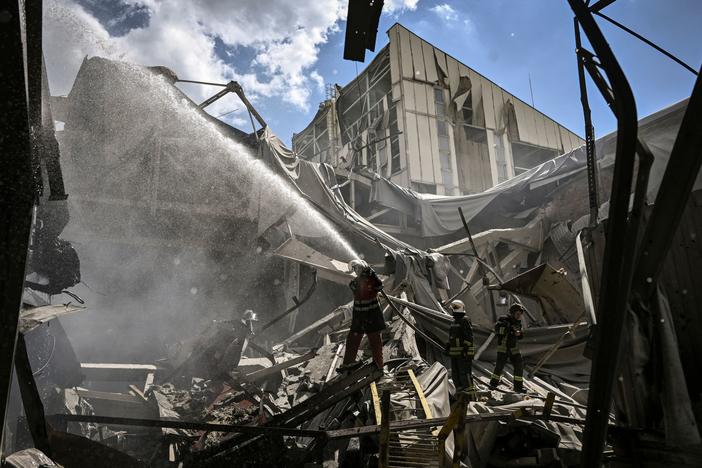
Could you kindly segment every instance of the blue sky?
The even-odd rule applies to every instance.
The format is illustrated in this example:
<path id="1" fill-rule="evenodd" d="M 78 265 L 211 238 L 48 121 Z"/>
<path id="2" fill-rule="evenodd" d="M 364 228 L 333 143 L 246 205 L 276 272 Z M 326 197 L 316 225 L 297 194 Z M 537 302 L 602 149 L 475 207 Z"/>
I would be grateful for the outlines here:
<path id="1" fill-rule="evenodd" d="M 48 55 L 49 71 L 54 94 L 67 93 L 72 81 L 70 63 L 83 55 L 106 55 L 148 65 L 162 64 L 171 67 L 180 77 L 212 81 L 239 80 L 273 130 L 288 144 L 293 134 L 308 125 L 324 95 L 324 83 L 345 84 L 366 66 L 342 60 L 346 0 L 319 0 L 315 2 L 294 2 L 287 0 L 204 0 L 200 2 L 145 0 L 51 0 L 47 7 Z M 531 102 L 529 79 L 530 74 L 536 107 L 581 136 L 583 127 L 575 63 L 572 15 L 565 0 L 502 0 L 480 1 L 386 0 L 385 14 L 381 18 L 376 51 L 387 43 L 386 29 L 398 22 L 527 102 Z M 702 64 L 702 49 L 698 31 L 702 18 L 702 2 L 695 0 L 618 0 L 603 12 L 664 47 L 695 68 Z M 693 74 L 603 20 L 598 20 L 628 77 L 637 99 L 640 118 L 688 96 L 694 82 Z M 593 118 L 598 136 L 613 131 L 615 121 L 594 88 L 590 87 Z M 225 119 L 249 131 L 241 106 L 232 96 L 211 110 L 214 115 L 238 108 Z M 197 101 L 215 90 L 188 86 L 185 90 Z M 375 54 L 365 56 L 368 64 Z"/>
<path id="2" fill-rule="evenodd" d="M 406 11 L 399 16 L 384 15 L 381 20 L 376 51 L 388 42 L 385 31 L 398 22 L 527 102 L 531 102 L 528 78 L 531 74 L 535 106 L 557 121 L 579 134 L 584 134 L 574 54 L 574 41 L 571 11 L 565 1 L 529 1 L 497 0 L 493 1 L 474 1 L 420 2 L 416 11 Z M 702 62 L 702 42 L 699 38 L 699 30 L 702 19 L 702 1 L 646 1 L 619 0 L 602 12 L 660 45 L 698 70 Z M 639 41 L 600 19 L 600 24 L 628 77 L 637 99 L 639 117 L 647 115 L 688 96 L 694 83 L 694 75 Z M 318 68 L 325 81 L 348 82 L 355 76 L 355 64 L 341 60 L 343 33 L 338 33 L 322 48 Z M 590 86 L 589 92 L 594 122 L 598 136 L 613 131 L 616 123 L 596 90 Z M 448 21 L 432 11 L 433 6 L 449 4 L 455 12 L 456 18 Z M 293 120 L 290 125 L 293 131 L 299 131 L 305 125 L 296 125 Z M 291 133 L 281 125 L 279 131 L 283 136 Z M 375 54 L 366 55 L 366 65 Z M 359 70 L 366 66 L 359 63 Z M 318 92 L 318 100 L 324 97 Z"/>

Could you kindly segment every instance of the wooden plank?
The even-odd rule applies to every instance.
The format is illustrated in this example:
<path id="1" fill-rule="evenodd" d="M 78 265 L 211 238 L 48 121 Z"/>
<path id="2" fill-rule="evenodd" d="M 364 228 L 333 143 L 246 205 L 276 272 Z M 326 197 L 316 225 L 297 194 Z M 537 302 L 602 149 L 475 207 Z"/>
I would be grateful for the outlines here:
<path id="1" fill-rule="evenodd" d="M 246 375 L 244 376 L 246 380 L 253 381 L 259 380 L 274 374 L 278 373 L 283 370 L 300 364 L 309 360 L 316 356 L 316 350 L 312 350 L 306 354 L 275 365 L 268 368 L 262 369 Z"/>
<path id="2" fill-rule="evenodd" d="M 81 363 L 81 370 L 87 381 L 143 381 L 149 373 L 156 372 L 157 368 L 155 365 L 143 364 L 113 363 Z"/>
<path id="3" fill-rule="evenodd" d="M 432 413 L 422 388 L 416 377 L 416 376 L 412 369 L 408 369 L 408 373 L 416 391 L 425 414 L 426 419 L 432 419 L 433 417 Z"/>
<path id="4" fill-rule="evenodd" d="M 376 424 L 380 425 L 382 421 L 381 403 L 376 384 L 375 382 L 372 382 L 370 386 L 372 398 L 374 409 Z"/>
<path id="5" fill-rule="evenodd" d="M 127 426 L 167 428 L 214 432 L 256 434 L 270 434 L 296 436 L 299 437 L 319 437 L 324 435 L 323 431 L 276 427 L 268 426 L 220 424 L 193 422 L 173 420 L 164 420 L 145 418 L 114 417 L 97 415 L 57 414 L 51 418 L 69 422 L 89 422 L 114 426 L 119 425 Z"/>
<path id="6" fill-rule="evenodd" d="M 555 394 L 551 392 L 549 392 L 545 401 L 542 414 L 546 419 L 550 416 L 555 400 Z"/>

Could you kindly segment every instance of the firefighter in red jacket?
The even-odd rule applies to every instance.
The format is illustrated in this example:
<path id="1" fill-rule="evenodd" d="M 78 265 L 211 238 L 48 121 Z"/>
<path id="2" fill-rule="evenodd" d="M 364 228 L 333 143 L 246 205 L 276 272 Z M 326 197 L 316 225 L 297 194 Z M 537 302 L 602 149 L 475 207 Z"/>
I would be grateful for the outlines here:
<path id="1" fill-rule="evenodd" d="M 368 336 L 374 362 L 382 370 L 383 362 L 381 331 L 385 328 L 385 324 L 379 302 L 377 297 L 383 286 L 382 282 L 370 266 L 362 260 L 352 260 L 349 264 L 349 270 L 357 275 L 350 283 L 349 286 L 353 293 L 354 300 L 351 327 L 346 343 L 346 348 L 343 363 L 339 370 L 347 370 L 357 366 L 356 358 L 359 347 L 364 334 Z"/>

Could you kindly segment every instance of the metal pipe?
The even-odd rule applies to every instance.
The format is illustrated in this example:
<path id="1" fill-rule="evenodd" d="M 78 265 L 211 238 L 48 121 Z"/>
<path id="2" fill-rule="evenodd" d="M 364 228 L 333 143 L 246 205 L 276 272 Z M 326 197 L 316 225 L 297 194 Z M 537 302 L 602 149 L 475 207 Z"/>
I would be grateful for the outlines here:
<path id="1" fill-rule="evenodd" d="M 614 98 L 614 107 L 617 123 L 616 156 L 614 170 L 602 276 L 602 288 L 598 306 L 599 322 L 595 343 L 588 400 L 588 410 L 583 440 L 582 467 L 600 466 L 606 435 L 609 410 L 612 400 L 612 392 L 621 350 L 620 344 L 624 319 L 628 305 L 633 271 L 632 266 L 635 246 L 628 237 L 631 227 L 628 222 L 628 212 L 637 140 L 637 115 L 634 97 L 628 82 L 612 51 L 587 6 L 582 0 L 568 0 L 578 22 L 587 36 L 600 61 L 612 87 Z"/>
<path id="2" fill-rule="evenodd" d="M 0 14 L 5 20 L 0 27 L 0 66 L 3 76 L 3 84 L 0 88 L 0 117 L 3 123 L 3 135 L 0 139 L 0 152 L 3 156 L 3 165 L 0 174 L 0 208 L 4 221 L 0 226 L 0 237 L 2 244 L 0 248 L 0 448 L 4 435 L 6 410 L 9 395 L 25 269 L 35 193 L 32 175 L 28 113 L 20 8 L 18 1 L 2 2 Z"/>

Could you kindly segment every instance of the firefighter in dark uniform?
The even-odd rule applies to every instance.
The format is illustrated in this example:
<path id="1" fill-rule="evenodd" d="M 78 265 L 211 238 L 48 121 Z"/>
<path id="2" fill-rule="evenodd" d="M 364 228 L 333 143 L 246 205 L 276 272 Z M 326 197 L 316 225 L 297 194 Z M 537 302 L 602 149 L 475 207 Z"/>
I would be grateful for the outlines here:
<path id="1" fill-rule="evenodd" d="M 357 275 L 348 285 L 352 291 L 354 300 L 351 326 L 346 343 L 346 348 L 343 363 L 340 367 L 340 371 L 352 368 L 361 363 L 356 363 L 356 357 L 363 335 L 367 334 L 374 361 L 381 370 L 384 364 L 382 350 L 383 346 L 381 332 L 386 328 L 379 302 L 377 297 L 383 286 L 382 282 L 372 268 L 365 262 L 361 260 L 352 260 L 349 264 L 349 270 Z"/>
<path id="2" fill-rule="evenodd" d="M 227 346 L 221 350 L 217 350 L 214 362 L 218 363 L 219 368 L 224 371 L 238 367 L 240 361 L 243 353 L 246 349 L 249 339 L 254 335 L 253 328 L 253 323 L 258 321 L 257 314 L 250 309 L 246 309 L 239 321 L 228 322 L 229 326 L 226 331 L 228 342 Z"/>
<path id="3" fill-rule="evenodd" d="M 451 302 L 450 306 L 454 320 L 449 329 L 449 339 L 445 351 L 450 356 L 453 381 L 457 391 L 467 392 L 470 398 L 475 399 L 475 389 L 472 376 L 472 361 L 475 354 L 472 325 L 469 318 L 466 316 L 464 303 L 458 299 Z"/>
<path id="4" fill-rule="evenodd" d="M 521 304 L 513 304 L 509 310 L 509 314 L 501 316 L 496 323 L 494 331 L 497 339 L 497 359 L 495 367 L 491 377 L 490 386 L 495 389 L 499 384 L 503 370 L 508 358 L 510 359 L 514 369 L 514 391 L 518 393 L 524 393 L 523 378 L 523 360 L 519 349 L 518 342 L 522 337 L 522 326 L 521 317 L 525 309 Z"/>

